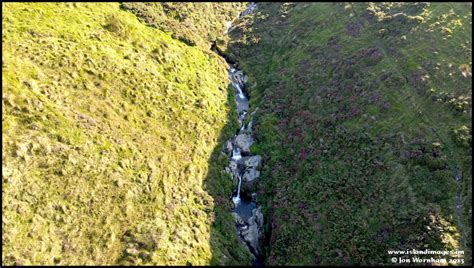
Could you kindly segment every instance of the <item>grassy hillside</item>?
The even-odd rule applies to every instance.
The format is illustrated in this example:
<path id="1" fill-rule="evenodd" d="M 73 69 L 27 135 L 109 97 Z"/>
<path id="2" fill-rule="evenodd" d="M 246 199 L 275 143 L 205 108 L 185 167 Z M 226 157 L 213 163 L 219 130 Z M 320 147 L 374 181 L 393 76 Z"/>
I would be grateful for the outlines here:
<path id="1" fill-rule="evenodd" d="M 162 30 L 162 31 L 171 33 L 172 37 L 182 41 L 189 45 L 193 46 L 198 45 L 208 50 L 212 41 L 217 41 L 224 48 L 229 36 L 223 35 L 227 28 L 227 23 L 232 21 L 237 18 L 238 12 L 245 7 L 246 3 L 233 2 L 225 3 L 201 2 L 141 2 L 124 2 L 121 6 L 124 10 L 129 10 L 136 15 L 142 21 L 148 25 Z"/>
<path id="2" fill-rule="evenodd" d="M 220 173 L 226 163 L 217 153 L 223 141 L 231 135 L 236 126 L 232 92 L 229 88 L 225 62 L 212 53 L 199 47 L 193 47 L 173 38 L 170 33 L 148 26 L 131 13 L 121 9 L 119 3 L 2 3 L 2 265 L 29 265 L 182 264 L 241 264 L 250 262 L 250 256 L 237 240 L 230 213 L 219 213 L 229 206 L 232 185 L 230 179 Z M 230 5 L 221 8 L 236 17 L 237 11 Z"/>
<path id="3" fill-rule="evenodd" d="M 425 249 L 465 249 L 464 264 L 471 264 L 472 172 L 471 164 L 472 84 L 472 6 L 468 3 L 358 3 L 354 4 L 332 3 L 259 3 L 258 12 L 242 21 L 240 27 L 231 32 L 232 38 L 228 51 L 250 76 L 251 107 L 259 107 L 255 117 L 255 129 L 258 141 L 252 150 L 263 155 L 265 163 L 259 190 L 264 203 L 267 226 L 267 265 L 291 264 L 360 265 L 391 264 L 391 257 L 386 250 Z"/>

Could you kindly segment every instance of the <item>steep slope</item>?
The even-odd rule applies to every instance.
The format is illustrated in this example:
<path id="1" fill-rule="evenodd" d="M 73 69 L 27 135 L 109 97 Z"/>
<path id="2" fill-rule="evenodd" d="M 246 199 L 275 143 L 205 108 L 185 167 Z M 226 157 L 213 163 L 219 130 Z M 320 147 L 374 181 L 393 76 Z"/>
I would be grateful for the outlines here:
<path id="1" fill-rule="evenodd" d="M 165 32 L 171 33 L 173 38 L 180 40 L 192 46 L 198 45 L 207 49 L 212 41 L 216 41 L 224 47 L 228 38 L 224 34 L 231 22 L 236 18 L 239 10 L 243 10 L 245 3 L 231 2 L 227 3 L 197 2 L 124 2 L 121 6 L 124 10 L 129 10 L 136 15 L 142 21 L 148 25 L 159 29 Z"/>
<path id="2" fill-rule="evenodd" d="M 230 179 L 220 173 L 227 161 L 217 156 L 223 142 L 231 136 L 236 124 L 232 92 L 229 88 L 225 62 L 206 48 L 192 47 L 159 30 L 139 21 L 135 15 L 121 9 L 119 3 L 2 3 L 2 265 L 35 265 L 176 264 L 234 264 L 249 263 L 250 255 L 238 242 L 229 209 L 232 187 Z M 220 8 L 230 17 L 238 15 L 234 5 L 221 4 Z"/>
<path id="3" fill-rule="evenodd" d="M 471 264 L 472 172 L 471 166 L 472 82 L 472 21 L 471 4 L 433 3 L 259 3 L 257 12 L 247 18 L 230 33 L 232 37 L 227 53 L 239 62 L 241 67 L 249 75 L 250 107 L 260 107 L 253 118 L 258 143 L 251 148 L 254 153 L 264 155 L 264 168 L 258 194 L 264 200 L 267 229 L 267 265 L 291 264 L 358 265 L 392 264 L 391 257 L 410 258 L 414 255 L 391 255 L 386 251 L 412 249 L 447 250 L 456 249 L 465 250 L 464 255 L 451 254 L 450 258 L 459 258 L 466 264 Z"/>

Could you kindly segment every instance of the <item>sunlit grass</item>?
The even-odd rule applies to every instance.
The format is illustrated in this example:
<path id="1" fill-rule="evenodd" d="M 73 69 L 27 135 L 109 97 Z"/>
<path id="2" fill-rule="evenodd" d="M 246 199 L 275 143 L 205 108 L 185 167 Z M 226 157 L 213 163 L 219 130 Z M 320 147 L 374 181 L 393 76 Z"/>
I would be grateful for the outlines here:
<path id="1" fill-rule="evenodd" d="M 163 32 L 141 23 L 132 13 L 120 9 L 117 3 L 2 3 L 2 14 L 2 263 L 6 265 L 86 265 L 137 264 L 174 265 L 247 262 L 249 258 L 241 244 L 225 245 L 218 240 L 216 245 L 211 243 L 212 236 L 220 237 L 227 232 L 232 232 L 227 241 L 238 242 L 232 230 L 213 230 L 216 205 L 212 193 L 230 194 L 230 179 L 224 189 L 205 189 L 205 183 L 227 179 L 219 174 L 222 163 L 211 163 L 216 159 L 211 155 L 218 145 L 220 135 L 230 135 L 224 127 L 231 124 L 227 75 L 224 61 L 212 53 L 198 47 L 191 47 Z M 225 218 L 221 224 L 231 224 L 233 219 Z"/>

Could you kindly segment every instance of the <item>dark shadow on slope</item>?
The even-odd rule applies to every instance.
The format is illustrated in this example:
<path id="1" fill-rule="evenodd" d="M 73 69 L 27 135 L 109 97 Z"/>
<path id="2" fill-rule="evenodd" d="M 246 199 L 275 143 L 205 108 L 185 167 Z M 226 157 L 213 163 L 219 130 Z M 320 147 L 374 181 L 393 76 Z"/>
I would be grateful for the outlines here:
<path id="1" fill-rule="evenodd" d="M 241 103 L 237 104 L 236 101 L 236 90 L 231 83 L 228 87 L 230 93 L 228 100 L 232 110 L 231 114 L 234 116 L 230 120 L 230 128 L 224 128 L 223 135 L 220 136 L 224 139 L 219 141 L 219 145 L 217 149 L 214 153 L 218 155 L 218 158 L 225 157 L 224 164 L 221 168 L 222 171 L 227 167 L 232 153 L 228 151 L 224 152 L 223 147 L 225 142 L 232 138 L 232 134 L 238 135 L 241 133 L 241 129 L 239 130 L 240 121 L 235 120 L 240 116 L 235 112 L 242 108 Z M 234 208 L 233 201 L 230 208 L 227 204 L 222 207 L 227 210 L 227 213 L 233 212 L 240 216 L 240 220 L 243 220 L 247 225 L 250 218 L 253 214 L 253 210 L 259 206 L 253 196 L 255 189 L 255 183 L 246 183 L 244 182 L 240 191 L 240 202 L 238 206 Z M 249 250 L 253 256 L 252 261 L 252 266 L 260 266 L 264 265 L 264 257 L 259 250 L 255 250 L 250 242 L 242 242 L 240 237 L 237 251 L 241 252 L 241 247 L 244 243 L 248 244 L 244 254 L 247 255 Z M 238 69 L 238 63 L 221 49 L 214 40 L 211 45 L 210 50 L 214 52 L 226 61 L 231 66 Z M 224 179 L 232 181 L 231 195 L 228 197 L 230 198 L 223 202 L 230 201 L 233 196 L 237 195 L 237 188 L 238 181 L 230 175 L 224 175 Z M 242 226 L 237 227 L 234 223 L 234 227 L 230 227 L 237 236 L 244 230 Z M 250 98 L 246 86 L 243 86 L 242 91 L 248 101 Z M 220 260 L 220 256 L 213 254 L 214 258 L 213 263 L 223 263 Z M 253 155 L 241 151 L 243 157 Z M 248 259 L 243 263 L 236 263 L 240 265 L 248 263 Z M 214 235 L 212 241 L 218 245 L 219 241 L 214 241 Z M 235 221 L 233 213 L 231 219 L 235 223 Z M 239 254 L 237 258 L 241 258 Z M 228 227 L 226 222 L 226 228 Z M 227 216 L 222 216 L 227 218 Z"/>
<path id="2" fill-rule="evenodd" d="M 309 47 L 303 53 L 308 53 L 298 66 L 300 71 L 293 74 L 286 63 L 291 61 L 291 51 L 303 48 L 313 40 L 306 39 L 320 22 L 315 20 L 290 21 L 287 14 L 282 17 L 283 4 L 263 3 L 259 7 L 259 17 L 266 19 L 253 24 L 250 19 L 233 28 L 228 57 L 240 63 L 249 77 L 258 79 L 259 86 L 249 93 L 262 104 L 254 122 L 256 138 L 264 137 L 264 162 L 272 156 L 271 162 L 265 162 L 268 169 L 263 171 L 261 179 L 266 181 L 259 194 L 259 200 L 266 197 L 272 205 L 265 213 L 266 230 L 266 237 L 272 239 L 272 252 L 268 253 L 267 264 L 288 264 L 288 256 L 301 262 L 304 257 L 311 258 L 308 262 L 338 264 L 361 264 L 364 260 L 362 255 L 353 254 L 335 261 L 332 256 L 343 256 L 339 248 L 347 252 L 367 249 L 361 238 L 375 240 L 378 260 L 372 259 L 374 263 L 386 263 L 386 247 L 421 248 L 426 244 L 443 248 L 441 239 L 447 232 L 442 230 L 441 222 L 452 217 L 450 209 L 451 198 L 446 190 L 453 185 L 453 176 L 449 166 L 442 161 L 432 147 L 439 140 L 428 132 L 422 144 L 416 144 L 415 137 L 402 147 L 396 136 L 407 137 L 411 130 L 418 129 L 420 125 L 411 124 L 396 131 L 392 130 L 372 136 L 367 135 L 367 130 L 361 126 L 347 130 L 343 123 L 366 113 L 368 97 L 361 94 L 374 89 L 369 86 L 379 81 L 366 79 L 358 67 L 375 69 L 375 65 L 383 58 L 397 58 L 398 52 L 392 44 L 417 24 L 410 15 L 417 15 L 423 6 L 416 4 L 399 7 L 407 14 L 394 16 L 393 20 L 378 23 L 391 30 L 392 36 L 379 37 L 380 47 L 373 48 L 369 43 L 354 54 L 342 54 L 337 34 L 332 35 L 328 42 Z M 321 190 L 328 196 L 341 196 L 332 208 L 328 205 L 319 207 L 320 203 L 328 203 L 327 199 L 317 198 L 310 194 L 316 183 L 309 176 L 322 174 L 312 169 L 315 165 L 324 167 L 336 179 L 325 181 Z M 323 142 L 317 149 L 308 153 L 308 142 L 302 146 L 298 142 L 289 143 L 268 133 L 271 129 L 262 125 L 279 125 L 283 137 L 297 138 L 303 134 L 320 138 L 332 146 L 326 148 Z M 353 245 L 337 244 L 319 256 L 317 251 L 305 250 L 316 244 L 315 234 L 320 239 L 342 237 Z M 387 216 L 383 213 L 374 216 L 376 229 L 372 234 L 360 228 L 364 223 L 363 211 L 391 211 L 396 217 Z M 387 80 L 382 73 L 380 79 L 384 83 L 379 92 L 389 94 L 385 89 L 404 87 L 409 81 L 394 75 Z M 343 231 L 336 235 L 322 235 L 308 227 L 314 226 L 318 229 L 329 222 Z M 342 103 L 350 93 L 340 94 L 344 90 L 352 90 L 351 85 L 358 85 L 362 89 L 354 98 L 360 106 L 353 108 L 350 102 Z M 371 13 L 362 13 L 350 20 L 347 27 L 348 35 L 363 29 L 357 29 L 357 19 L 370 18 Z M 317 87 L 312 85 L 319 79 L 312 70 L 321 65 L 323 71 L 334 78 L 319 82 Z M 298 126 L 303 129 L 313 121 L 323 130 L 320 134 L 315 126 L 299 133 Z M 364 186 L 366 177 L 378 183 L 376 194 L 372 196 L 373 183 Z M 298 196 L 289 190 L 292 181 L 298 181 Z M 447 203 L 446 210 L 440 210 L 441 198 Z M 277 194 L 285 197 L 283 201 L 270 199 Z M 276 208 L 287 211 L 272 216 Z M 303 106 L 310 99 L 315 108 Z M 354 176 L 354 170 L 362 174 L 367 171 L 371 174 Z M 419 153 L 405 160 L 403 155 Z M 312 152 L 316 156 L 314 162 L 308 157 Z M 333 5 L 335 10 L 343 10 L 343 6 Z M 425 96 L 412 95 L 417 101 Z M 378 196 L 379 190 L 386 191 L 385 195 Z M 402 189 L 398 191 L 388 191 L 392 187 Z M 307 225 L 296 223 L 298 218 Z M 297 117 L 308 118 L 307 123 Z M 286 127 L 293 119 L 293 127 Z M 404 194 L 413 190 L 413 196 Z M 381 111 L 387 107 L 380 103 Z M 351 232 L 361 233 L 354 237 Z M 244 29 L 252 26 L 251 32 Z M 400 170 L 397 176 L 391 175 Z M 424 178 L 437 178 L 430 181 Z M 387 115 L 380 111 L 380 116 Z M 370 149 L 370 154 L 364 154 Z M 375 91 L 370 93 L 377 96 Z"/>
<path id="3" fill-rule="evenodd" d="M 230 82 L 227 88 L 227 106 L 230 112 L 226 115 L 227 124 L 222 128 L 217 141 L 217 145 L 214 149 L 208 161 L 208 173 L 203 183 L 203 188 L 212 198 L 214 204 L 208 204 L 209 208 L 214 208 L 211 212 L 207 211 L 211 216 L 212 221 L 211 223 L 210 242 L 212 254 L 211 265 L 251 265 L 251 255 L 239 239 L 237 235 L 237 230 L 231 213 L 233 208 L 232 197 L 233 192 L 236 188 L 237 182 L 232 180 L 230 176 L 223 171 L 228 164 L 229 157 L 222 153 L 225 142 L 231 138 L 236 132 L 238 127 L 234 90 Z M 159 12 L 153 12 L 161 9 L 153 6 L 159 3 L 152 4 L 136 3 L 122 3 L 121 8 L 135 14 L 139 20 L 151 27 L 155 27 L 163 31 L 173 31 L 174 33 L 172 37 L 192 46 L 197 45 L 204 47 L 207 42 L 203 40 L 198 33 L 190 30 L 172 17 L 164 16 Z M 222 53 L 216 45 L 216 41 L 214 41 L 210 49 L 225 60 L 229 64 L 234 64 L 234 61 Z M 182 6 L 176 5 L 175 8 L 184 14 L 191 13 L 193 9 L 187 10 Z"/>
<path id="4" fill-rule="evenodd" d="M 212 196 L 214 203 L 213 217 L 214 221 L 211 224 L 210 242 L 212 251 L 211 265 L 251 265 L 251 256 L 245 247 L 239 240 L 233 217 L 231 213 L 233 208 L 232 197 L 233 192 L 236 188 L 237 182 L 232 180 L 229 174 L 224 173 L 224 168 L 228 165 L 229 157 L 223 153 L 223 147 L 226 141 L 230 139 L 238 129 L 234 89 L 230 83 L 227 88 L 228 92 L 227 102 L 231 112 L 228 113 L 227 118 L 228 123 L 222 130 L 218 138 L 218 145 L 214 149 L 209 160 L 208 174 L 204 181 L 203 188 Z"/>

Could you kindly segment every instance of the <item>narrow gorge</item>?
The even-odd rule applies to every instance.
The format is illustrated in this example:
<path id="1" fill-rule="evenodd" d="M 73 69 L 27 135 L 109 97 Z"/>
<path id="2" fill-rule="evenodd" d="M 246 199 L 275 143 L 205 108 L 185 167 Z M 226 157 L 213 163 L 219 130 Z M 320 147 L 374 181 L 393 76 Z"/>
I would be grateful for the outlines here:
<path id="1" fill-rule="evenodd" d="M 231 175 L 232 180 L 237 182 L 237 188 L 233 194 L 232 199 L 234 206 L 232 214 L 235 220 L 238 236 L 252 254 L 253 258 L 253 264 L 259 266 L 263 264 L 262 240 L 263 230 L 263 216 L 260 207 L 257 202 L 257 196 L 254 185 L 259 178 L 262 159 L 261 155 L 252 155 L 250 148 L 255 142 L 252 129 L 254 111 L 249 116 L 249 96 L 245 89 L 248 78 L 243 72 L 236 67 L 238 63 L 229 61 L 228 58 L 214 47 L 216 53 L 223 57 L 229 64 L 229 76 L 232 86 L 235 91 L 236 110 L 238 117 L 239 127 L 236 132 L 235 136 L 226 142 L 224 148 L 224 153 L 228 156 L 230 161 L 229 165 L 225 168 L 225 172 Z M 255 3 L 251 3 L 250 6 L 239 14 L 238 19 L 250 14 L 258 7 Z M 227 34 L 233 27 L 229 22 L 226 32 Z"/>
<path id="2" fill-rule="evenodd" d="M 87 265 L 164 266 L 309 266 L 472 265 L 472 3 L 403 2 L 130 2 L 78 3 L 2 2 L 2 266 L 46 265 L 51 266 Z"/>

